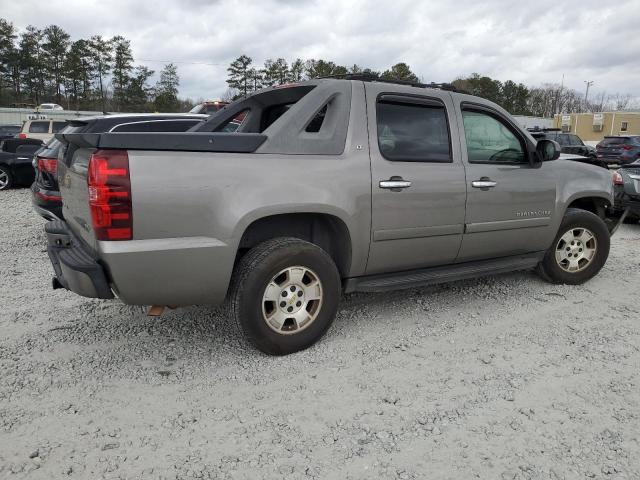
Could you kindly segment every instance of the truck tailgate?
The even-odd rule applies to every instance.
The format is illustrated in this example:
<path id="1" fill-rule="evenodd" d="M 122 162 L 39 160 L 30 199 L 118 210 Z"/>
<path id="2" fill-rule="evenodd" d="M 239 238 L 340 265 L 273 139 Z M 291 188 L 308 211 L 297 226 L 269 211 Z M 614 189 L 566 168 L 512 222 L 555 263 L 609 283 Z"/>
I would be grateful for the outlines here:
<path id="1" fill-rule="evenodd" d="M 93 230 L 89 204 L 87 179 L 89 158 L 95 149 L 66 143 L 60 150 L 58 161 L 58 174 L 59 186 L 63 202 L 63 215 L 70 229 L 85 242 L 91 252 L 96 252 L 97 244 Z"/>

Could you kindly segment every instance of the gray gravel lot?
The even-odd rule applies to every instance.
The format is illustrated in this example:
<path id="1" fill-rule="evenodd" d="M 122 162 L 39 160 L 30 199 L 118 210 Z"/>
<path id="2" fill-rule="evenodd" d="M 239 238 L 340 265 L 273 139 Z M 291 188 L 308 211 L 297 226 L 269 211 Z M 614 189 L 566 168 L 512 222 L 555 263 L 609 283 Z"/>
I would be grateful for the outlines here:
<path id="1" fill-rule="evenodd" d="M 550 285 L 527 272 L 386 294 L 355 294 L 345 297 L 337 321 L 322 342 L 310 349 L 284 358 L 270 358 L 248 347 L 223 313 L 209 306 L 174 310 L 158 318 L 145 317 L 141 308 L 124 306 L 115 301 L 97 301 L 50 289 L 51 268 L 46 255 L 42 220 L 31 212 L 29 190 L 0 191 L 0 479 L 28 479 L 336 478 L 523 479 L 640 479 L 640 305 L 638 301 L 640 225 L 624 225 L 613 239 L 610 260 L 597 278 L 580 287 Z"/>

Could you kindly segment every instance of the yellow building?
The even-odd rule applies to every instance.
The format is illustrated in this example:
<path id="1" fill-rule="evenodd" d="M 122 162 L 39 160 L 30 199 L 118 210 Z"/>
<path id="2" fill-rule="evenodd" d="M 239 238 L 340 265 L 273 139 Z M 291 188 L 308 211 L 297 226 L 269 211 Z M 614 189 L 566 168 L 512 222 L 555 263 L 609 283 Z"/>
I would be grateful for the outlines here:
<path id="1" fill-rule="evenodd" d="M 640 135 L 640 112 L 620 112 L 583 113 L 563 114 L 556 114 L 554 118 L 554 128 L 560 128 L 565 132 L 577 134 L 584 142 L 594 145 L 600 141 L 606 136 Z"/>

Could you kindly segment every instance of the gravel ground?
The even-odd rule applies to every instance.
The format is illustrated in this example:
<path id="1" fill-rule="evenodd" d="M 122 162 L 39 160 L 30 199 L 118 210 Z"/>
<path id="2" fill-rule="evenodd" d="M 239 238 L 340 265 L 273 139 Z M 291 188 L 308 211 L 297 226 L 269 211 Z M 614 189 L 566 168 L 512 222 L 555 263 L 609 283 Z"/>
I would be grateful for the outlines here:
<path id="1" fill-rule="evenodd" d="M 158 318 L 146 317 L 140 308 L 124 306 L 115 301 L 95 301 L 50 288 L 51 267 L 46 256 L 42 220 L 31 211 L 28 190 L 0 192 L 0 460 L 0 478 L 31 479 L 333 478 L 568 479 L 581 478 L 640 479 L 640 330 L 638 305 L 640 225 L 624 225 L 613 239 L 610 260 L 597 278 L 580 287 L 550 285 L 526 272 L 387 294 L 351 294 L 344 299 L 336 322 L 324 340 L 309 350 L 283 358 L 268 358 L 244 344 L 233 324 L 213 307 L 194 307 L 172 311 Z"/>

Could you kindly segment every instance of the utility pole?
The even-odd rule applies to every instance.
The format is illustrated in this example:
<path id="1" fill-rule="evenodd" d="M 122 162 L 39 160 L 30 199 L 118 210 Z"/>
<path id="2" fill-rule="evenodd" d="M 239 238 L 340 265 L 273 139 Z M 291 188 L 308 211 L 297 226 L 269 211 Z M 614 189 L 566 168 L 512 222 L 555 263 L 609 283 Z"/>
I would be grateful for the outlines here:
<path id="1" fill-rule="evenodd" d="M 588 99 L 588 95 L 590 86 L 594 84 L 594 81 L 584 81 L 585 85 L 586 83 L 585 101 L 585 108 L 588 108 L 588 104 L 587 103 Z"/>

